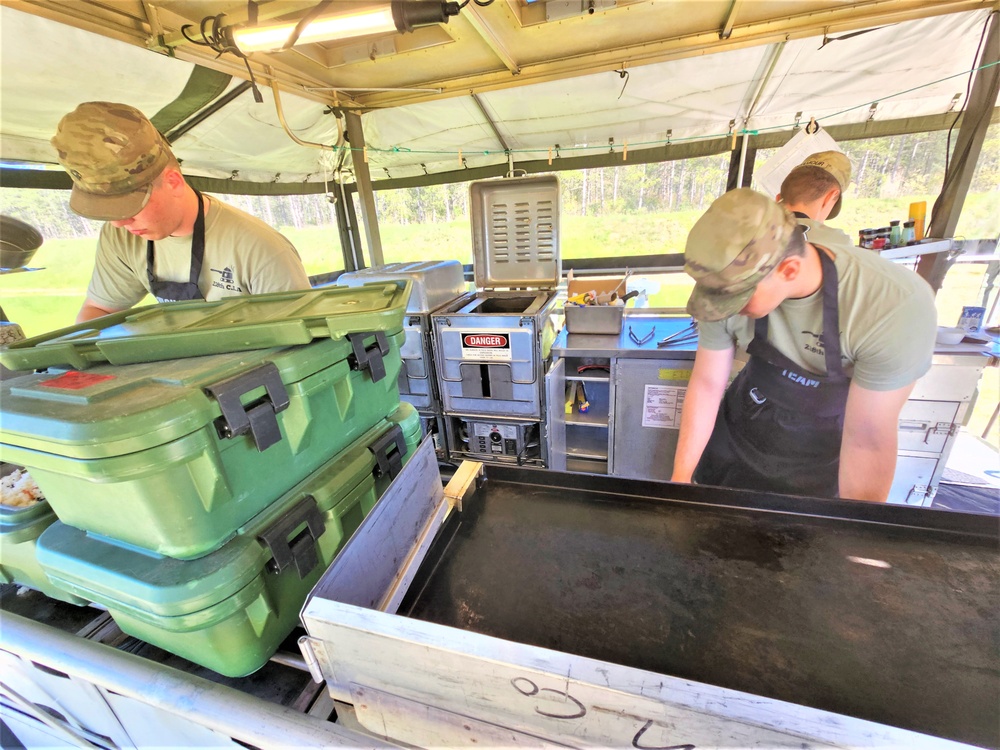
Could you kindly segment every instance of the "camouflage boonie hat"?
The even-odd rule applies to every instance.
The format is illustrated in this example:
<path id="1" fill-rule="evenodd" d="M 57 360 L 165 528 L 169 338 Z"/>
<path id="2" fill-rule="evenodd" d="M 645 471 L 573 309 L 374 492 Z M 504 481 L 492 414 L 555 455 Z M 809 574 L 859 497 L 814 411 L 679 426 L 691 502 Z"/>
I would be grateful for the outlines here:
<path id="1" fill-rule="evenodd" d="M 794 169 L 805 167 L 815 167 L 823 170 L 832 176 L 838 184 L 841 194 L 827 218 L 835 218 L 840 212 L 843 194 L 847 189 L 850 183 L 852 167 L 849 158 L 839 151 L 830 150 L 812 154 Z"/>
<path id="2" fill-rule="evenodd" d="M 152 124 L 140 111 L 128 105 L 108 102 L 88 102 L 80 105 L 72 112 L 63 117 L 51 142 L 58 152 L 58 159 L 74 181 L 69 205 L 77 213 L 88 218 L 102 220 L 124 220 L 136 215 L 148 202 L 151 192 L 151 183 L 163 170 L 172 158 L 169 146 Z"/>
<path id="3" fill-rule="evenodd" d="M 699 321 L 718 321 L 739 313 L 753 294 L 758 284 L 782 259 L 796 226 L 795 217 L 781 205 L 762 194 L 746 188 L 729 191 L 716 200 L 696 223 L 688 235 L 685 251 L 685 270 L 697 282 L 687 304 L 687 312 Z"/>

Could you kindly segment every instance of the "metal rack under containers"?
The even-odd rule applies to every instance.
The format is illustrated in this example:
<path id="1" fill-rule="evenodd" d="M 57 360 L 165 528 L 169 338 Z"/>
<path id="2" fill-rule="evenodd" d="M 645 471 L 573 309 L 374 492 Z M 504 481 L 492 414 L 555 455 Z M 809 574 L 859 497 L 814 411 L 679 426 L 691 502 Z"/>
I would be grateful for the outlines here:
<path id="1" fill-rule="evenodd" d="M 432 313 L 465 294 L 468 289 L 462 264 L 457 260 L 392 263 L 342 274 L 336 281 L 339 286 L 358 287 L 367 283 L 404 280 L 412 280 L 412 291 L 408 302 L 404 319 L 405 341 L 400 351 L 402 362 L 398 381 L 401 399 L 413 405 L 419 413 L 424 435 L 432 434 L 438 458 L 448 459 L 446 433 L 434 359 L 433 331 L 430 318 Z"/>
<path id="2" fill-rule="evenodd" d="M 558 307 L 556 291 L 562 271 L 559 244 L 559 180 L 554 174 L 478 181 L 470 184 L 470 207 L 476 289 L 431 315 L 434 330 L 439 384 L 451 457 L 545 466 L 548 462 L 545 434 L 544 375 L 553 342 L 562 326 L 562 309 Z"/>

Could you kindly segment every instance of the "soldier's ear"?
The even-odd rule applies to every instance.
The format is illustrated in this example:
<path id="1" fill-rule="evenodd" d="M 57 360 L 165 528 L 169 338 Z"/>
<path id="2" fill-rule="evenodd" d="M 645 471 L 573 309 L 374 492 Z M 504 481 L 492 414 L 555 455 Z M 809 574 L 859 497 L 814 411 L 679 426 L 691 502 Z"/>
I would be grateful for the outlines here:
<path id="1" fill-rule="evenodd" d="M 173 167 L 167 166 L 161 175 L 162 183 L 172 189 L 176 189 L 184 185 L 185 181 L 179 170 Z"/>
<path id="2" fill-rule="evenodd" d="M 802 257 L 797 255 L 791 255 L 781 260 L 775 269 L 776 276 L 781 280 L 787 282 L 794 281 L 798 276 L 802 269 Z"/>

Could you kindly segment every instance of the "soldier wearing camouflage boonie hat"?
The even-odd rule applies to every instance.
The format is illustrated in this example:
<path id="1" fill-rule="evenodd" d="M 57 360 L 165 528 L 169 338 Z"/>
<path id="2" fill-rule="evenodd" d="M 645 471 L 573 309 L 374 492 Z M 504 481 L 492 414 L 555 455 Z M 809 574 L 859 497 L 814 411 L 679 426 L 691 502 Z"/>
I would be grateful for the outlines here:
<path id="1" fill-rule="evenodd" d="M 688 235 L 685 250 L 685 270 L 697 282 L 687 304 L 687 312 L 699 321 L 718 321 L 739 313 L 748 302 L 759 282 L 769 274 L 783 258 L 796 227 L 796 220 L 784 207 L 763 195 L 745 187 L 728 192 L 716 200 L 696 223 Z"/>
<path id="2" fill-rule="evenodd" d="M 62 118 L 51 142 L 57 151 L 59 161 L 74 181 L 69 205 L 77 213 L 88 218 L 108 221 L 123 220 L 135 216 L 148 202 L 152 189 L 152 182 L 174 158 L 166 141 L 147 118 L 138 110 L 126 104 L 99 101 L 84 103 Z"/>

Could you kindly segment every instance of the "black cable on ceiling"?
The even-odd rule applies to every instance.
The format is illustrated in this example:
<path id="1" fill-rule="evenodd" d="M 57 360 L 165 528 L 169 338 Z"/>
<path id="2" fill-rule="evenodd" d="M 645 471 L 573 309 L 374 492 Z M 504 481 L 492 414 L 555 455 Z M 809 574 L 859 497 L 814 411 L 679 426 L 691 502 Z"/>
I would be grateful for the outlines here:
<path id="1" fill-rule="evenodd" d="M 231 35 L 227 33 L 224 23 L 225 14 L 219 14 L 215 16 L 207 16 L 202 19 L 199 25 L 200 39 L 190 36 L 188 30 L 194 27 L 190 24 L 183 25 L 180 30 L 185 39 L 195 45 L 208 47 L 217 53 L 217 57 L 228 52 L 243 60 L 249 75 L 255 101 L 263 104 L 263 98 L 257 86 L 256 79 L 245 54 L 233 43 Z"/>
<path id="2" fill-rule="evenodd" d="M 322 0 L 304 16 L 299 21 L 282 46 L 280 50 L 287 50 L 294 46 L 297 42 L 303 30 L 319 16 L 327 6 L 331 4 L 332 0 Z"/>

